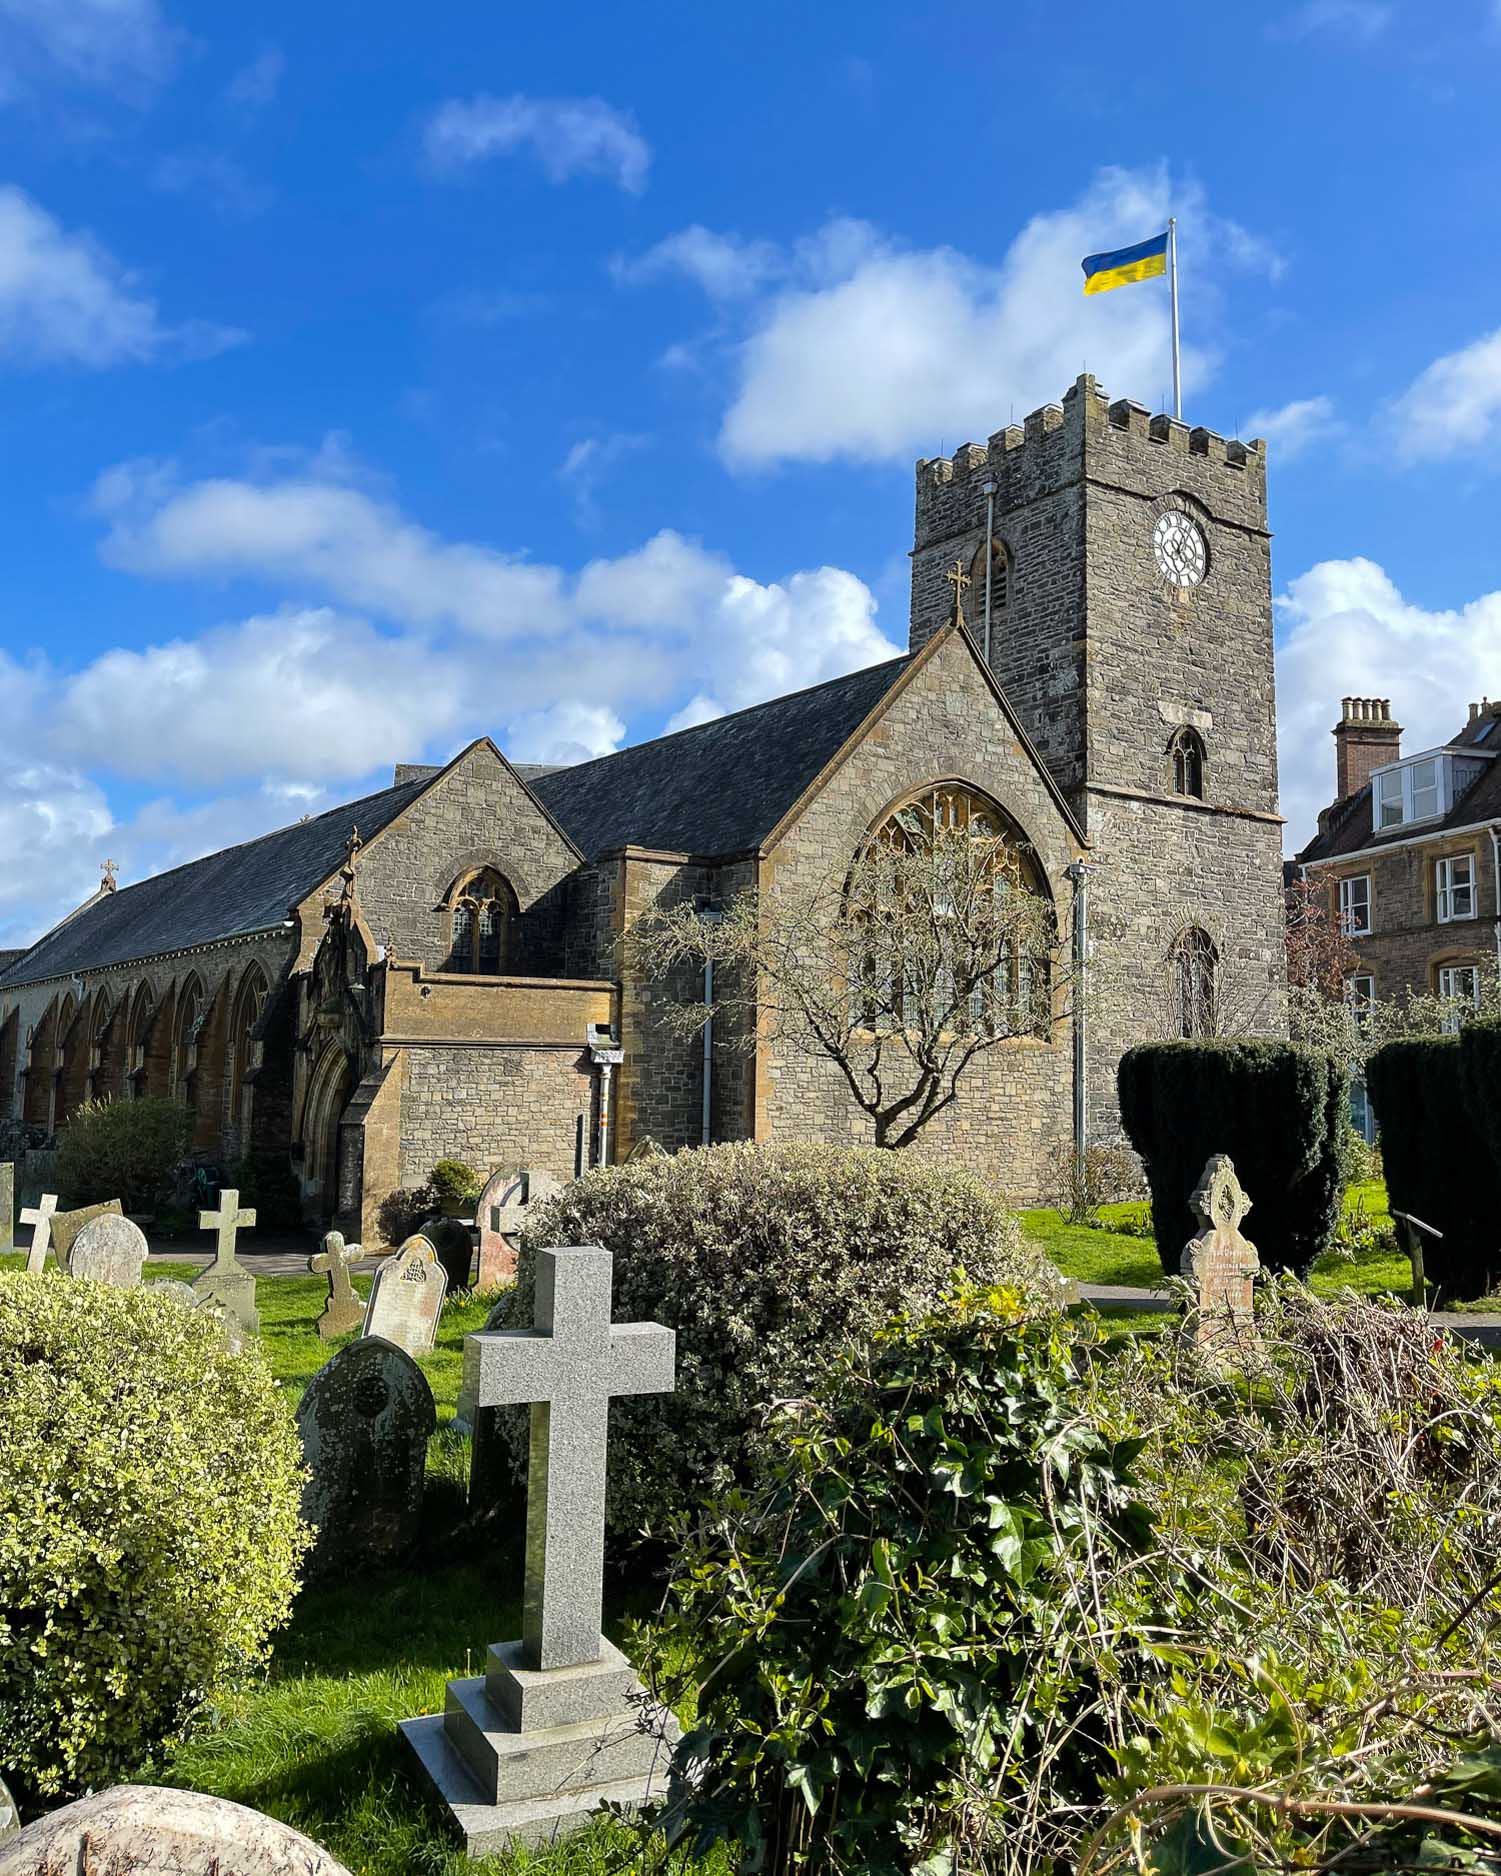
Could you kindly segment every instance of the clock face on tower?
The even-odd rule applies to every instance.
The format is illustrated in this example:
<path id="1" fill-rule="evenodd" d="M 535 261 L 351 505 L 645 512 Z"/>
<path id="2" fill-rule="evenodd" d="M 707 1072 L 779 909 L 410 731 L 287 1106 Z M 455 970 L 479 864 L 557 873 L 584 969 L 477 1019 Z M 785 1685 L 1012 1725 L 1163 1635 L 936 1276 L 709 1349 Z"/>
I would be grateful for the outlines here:
<path id="1" fill-rule="evenodd" d="M 1207 568 L 1207 544 L 1201 530 L 1189 516 L 1176 509 L 1162 513 L 1153 527 L 1152 544 L 1157 566 L 1165 579 L 1182 588 L 1194 587 L 1203 581 Z"/>

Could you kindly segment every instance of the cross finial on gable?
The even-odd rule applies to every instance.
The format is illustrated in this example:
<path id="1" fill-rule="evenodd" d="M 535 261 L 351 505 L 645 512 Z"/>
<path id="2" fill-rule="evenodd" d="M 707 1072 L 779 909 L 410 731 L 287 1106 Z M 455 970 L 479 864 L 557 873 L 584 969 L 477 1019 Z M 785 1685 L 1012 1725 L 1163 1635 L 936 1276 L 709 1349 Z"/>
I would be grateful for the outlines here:
<path id="1" fill-rule="evenodd" d="M 962 605 L 963 592 L 971 583 L 962 561 L 957 559 L 952 567 L 944 576 L 954 589 L 954 600 L 952 622 L 961 625 L 965 623 Z"/>
<path id="2" fill-rule="evenodd" d="M 107 858 L 101 865 L 101 884 L 100 889 L 105 892 L 112 892 L 116 891 L 118 865 L 113 859 Z"/>

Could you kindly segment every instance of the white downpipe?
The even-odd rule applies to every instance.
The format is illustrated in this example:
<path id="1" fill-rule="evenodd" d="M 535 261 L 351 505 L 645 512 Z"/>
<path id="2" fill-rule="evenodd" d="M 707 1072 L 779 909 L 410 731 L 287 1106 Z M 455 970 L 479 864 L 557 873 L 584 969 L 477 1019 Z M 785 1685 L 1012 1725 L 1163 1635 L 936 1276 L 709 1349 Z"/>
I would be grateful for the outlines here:
<path id="1" fill-rule="evenodd" d="M 1489 831 L 1492 845 L 1496 903 L 1496 916 L 1494 930 L 1497 959 L 1498 977 L 1501 977 L 1501 831 L 1496 823 L 1492 823 Z"/>
<path id="2" fill-rule="evenodd" d="M 610 1165 L 609 1151 L 611 1120 L 611 1084 L 614 1064 L 604 1060 L 600 1065 L 599 1120 L 596 1165 L 603 1167 Z"/>

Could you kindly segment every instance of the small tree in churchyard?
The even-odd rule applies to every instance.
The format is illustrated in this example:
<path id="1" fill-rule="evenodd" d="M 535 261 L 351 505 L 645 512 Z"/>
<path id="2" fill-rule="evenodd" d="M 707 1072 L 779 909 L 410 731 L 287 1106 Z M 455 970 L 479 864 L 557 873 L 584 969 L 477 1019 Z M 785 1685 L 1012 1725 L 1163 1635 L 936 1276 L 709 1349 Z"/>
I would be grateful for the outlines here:
<path id="1" fill-rule="evenodd" d="M 1048 1036 L 1054 1020 L 1056 930 L 1052 909 L 1032 853 L 963 790 L 937 790 L 894 816 L 865 844 L 848 870 L 806 884 L 775 882 L 766 893 L 742 892 L 712 917 L 686 903 L 645 914 L 627 932 L 626 947 L 636 969 L 650 980 L 681 983 L 685 971 L 712 966 L 713 997 L 670 1004 L 666 1020 L 684 1034 L 697 1033 L 712 1014 L 718 1041 L 750 1050 L 762 1036 L 787 1051 L 832 1063 L 884 1149 L 904 1147 L 954 1101 L 972 1064 L 1014 1036 Z"/>

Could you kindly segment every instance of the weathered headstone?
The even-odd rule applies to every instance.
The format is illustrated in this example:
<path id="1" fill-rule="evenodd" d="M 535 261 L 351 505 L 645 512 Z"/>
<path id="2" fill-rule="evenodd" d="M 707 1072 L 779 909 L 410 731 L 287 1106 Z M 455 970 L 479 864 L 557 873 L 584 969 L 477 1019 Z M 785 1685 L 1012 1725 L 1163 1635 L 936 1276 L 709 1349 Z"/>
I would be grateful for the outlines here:
<path id="1" fill-rule="evenodd" d="M 15 1168 L 13 1162 L 0 1162 L 0 1253 L 12 1250 L 15 1244 Z"/>
<path id="2" fill-rule="evenodd" d="M 438 1215 L 428 1219 L 420 1226 L 418 1234 L 430 1243 L 445 1273 L 447 1293 L 468 1289 L 474 1253 L 474 1243 L 470 1226 L 459 1219 Z"/>
<path id="3" fill-rule="evenodd" d="M 329 1284 L 329 1295 L 317 1323 L 318 1333 L 323 1340 L 333 1339 L 360 1329 L 364 1320 L 365 1303 L 353 1289 L 350 1272 L 352 1263 L 364 1253 L 361 1245 L 347 1246 L 341 1233 L 332 1230 L 324 1236 L 322 1251 L 309 1259 L 308 1269 L 315 1274 L 326 1274 Z"/>
<path id="4" fill-rule="evenodd" d="M 27 1269 L 28 1274 L 42 1274 L 50 1242 L 51 1219 L 57 1208 L 57 1195 L 49 1193 L 42 1195 L 37 1206 L 22 1208 L 19 1222 L 33 1226 L 32 1242 L 28 1250 Z"/>
<path id="5" fill-rule="evenodd" d="M 59 1210 L 52 1215 L 50 1231 L 50 1247 L 62 1269 L 67 1272 L 73 1243 L 85 1224 L 96 1217 L 108 1214 L 120 1215 L 123 1209 L 120 1200 L 116 1199 L 65 1212 Z"/>
<path id="6" fill-rule="evenodd" d="M 0 1844 L 0 1876 L 61 1876 L 62 1872 L 96 1872 L 101 1876 L 242 1876 L 348 1876 L 347 1870 L 310 1839 L 280 1821 L 230 1801 L 192 1791 L 127 1785 L 91 1795 L 40 1818 Z"/>
<path id="7" fill-rule="evenodd" d="M 260 1331 L 254 1277 L 235 1258 L 235 1241 L 239 1229 L 253 1227 L 256 1221 L 255 1210 L 239 1208 L 239 1192 L 235 1188 L 221 1191 L 219 1212 L 200 1211 L 199 1229 L 217 1231 L 215 1263 L 193 1282 L 199 1297 L 211 1297 L 221 1305 L 226 1314 L 235 1318 L 244 1334 L 255 1335 Z"/>
<path id="8" fill-rule="evenodd" d="M 13 1798 L 3 1778 L 0 1778 L 0 1847 L 20 1830 L 19 1814 Z"/>
<path id="9" fill-rule="evenodd" d="M 73 1242 L 68 1273 L 75 1278 L 100 1282 L 117 1288 L 134 1288 L 140 1285 L 142 1268 L 149 1249 L 145 1235 L 133 1221 L 116 1213 L 103 1213 L 84 1225 Z"/>
<path id="10" fill-rule="evenodd" d="M 479 1257 L 476 1288 L 484 1292 L 514 1279 L 520 1234 L 530 1207 L 548 1200 L 562 1190 L 562 1183 L 546 1171 L 522 1171 L 514 1173 L 496 1172 L 486 1184 L 476 1208 L 479 1231 Z"/>
<path id="11" fill-rule="evenodd" d="M 534 1329 L 470 1335 L 465 1344 L 466 1392 L 480 1407 L 531 1404 L 523 1638 L 490 1648 L 485 1676 L 449 1682 L 445 1713 L 402 1722 L 401 1732 L 452 1814 L 471 1857 L 495 1853 L 511 1843 L 551 1839 L 606 1803 L 640 1804 L 663 1782 L 675 1723 L 663 1713 L 651 1729 L 641 1722 L 647 1702 L 628 1661 L 602 1635 L 608 1405 L 613 1396 L 672 1391 L 675 1359 L 674 1333 L 655 1323 L 610 1324 L 612 1256 L 597 1247 L 545 1250 L 539 1259 Z"/>
<path id="12" fill-rule="evenodd" d="M 366 1337 L 381 1337 L 414 1356 L 431 1351 L 446 1290 L 446 1276 L 430 1242 L 419 1234 L 406 1240 L 398 1252 L 383 1262 L 374 1275 L 364 1317 L 363 1332 Z"/>
<path id="13" fill-rule="evenodd" d="M 1247 1344 L 1254 1333 L 1253 1286 L 1260 1269 L 1256 1248 L 1241 1235 L 1239 1226 L 1251 1207 L 1228 1156 L 1220 1154 L 1209 1159 L 1191 1201 L 1201 1221 L 1201 1231 L 1185 1246 L 1180 1262 L 1181 1274 L 1193 1283 L 1197 1298 L 1184 1328 L 1199 1346 L 1224 1354 Z"/>
<path id="14" fill-rule="evenodd" d="M 433 1398 L 426 1379 L 406 1351 L 379 1337 L 367 1335 L 336 1352 L 312 1380 L 297 1410 L 297 1424 L 310 1477 L 303 1491 L 302 1512 L 318 1533 L 307 1567 L 309 1575 L 327 1578 L 396 1565 L 411 1551 L 420 1527 L 427 1446 L 437 1423 Z"/>

